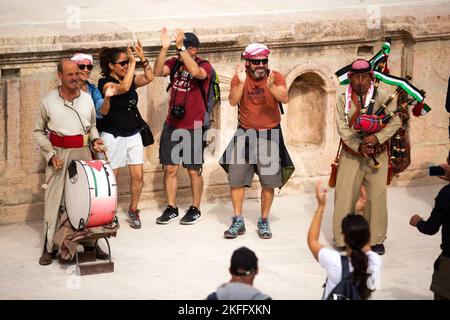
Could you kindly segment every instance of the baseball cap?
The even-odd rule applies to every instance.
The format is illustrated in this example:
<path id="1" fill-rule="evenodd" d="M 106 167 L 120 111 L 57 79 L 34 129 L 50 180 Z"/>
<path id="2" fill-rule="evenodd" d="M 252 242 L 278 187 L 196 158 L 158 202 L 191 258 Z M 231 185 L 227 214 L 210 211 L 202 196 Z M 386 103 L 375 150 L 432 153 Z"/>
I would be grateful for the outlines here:
<path id="1" fill-rule="evenodd" d="M 235 275 L 249 275 L 255 272 L 258 267 L 257 264 L 257 257 L 253 251 L 245 247 L 241 247 L 233 252 L 231 259 L 230 272 Z"/>
<path id="2" fill-rule="evenodd" d="M 184 34 L 185 38 L 183 42 L 183 44 L 186 48 L 191 47 L 199 48 L 200 42 L 197 36 L 193 33 L 189 32 L 185 32 Z"/>

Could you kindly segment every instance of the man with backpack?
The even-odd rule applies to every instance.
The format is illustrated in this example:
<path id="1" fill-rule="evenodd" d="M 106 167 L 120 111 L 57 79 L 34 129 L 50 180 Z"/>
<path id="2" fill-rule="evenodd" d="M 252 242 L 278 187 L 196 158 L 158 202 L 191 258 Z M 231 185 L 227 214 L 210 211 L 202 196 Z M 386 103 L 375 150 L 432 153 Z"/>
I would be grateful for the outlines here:
<path id="1" fill-rule="evenodd" d="M 245 225 L 242 211 L 245 192 L 243 187 L 250 187 L 255 173 L 259 176 L 262 188 L 261 195 L 261 215 L 258 221 L 258 236 L 263 239 L 270 239 L 272 235 L 268 218 L 274 195 L 274 189 L 283 186 L 282 163 L 281 159 L 282 155 L 288 155 L 283 140 L 280 124 L 281 119 L 279 103 L 288 103 L 288 94 L 285 80 L 282 74 L 276 71 L 269 70 L 268 65 L 270 51 L 264 44 L 252 43 L 246 47 L 242 55 L 245 62 L 236 66 L 235 73 L 231 81 L 229 100 L 231 106 L 238 105 L 239 121 L 239 126 L 221 161 L 221 165 L 227 170 L 234 212 L 231 226 L 224 233 L 224 238 L 234 238 L 245 233 Z"/>
<path id="2" fill-rule="evenodd" d="M 201 218 L 200 204 L 203 187 L 203 178 L 201 174 L 203 161 L 203 137 L 204 123 L 207 106 L 206 101 L 206 94 L 209 88 L 213 69 L 210 63 L 201 59 L 197 55 L 200 42 L 195 34 L 178 29 L 175 30 L 175 44 L 178 56 L 165 61 L 171 42 L 167 29 L 163 28 L 161 32 L 161 39 L 162 47 L 154 65 L 154 76 L 165 77 L 170 75 L 169 96 L 170 94 L 168 113 L 161 135 L 159 153 L 160 160 L 164 167 L 164 184 L 168 200 L 168 204 L 162 215 L 155 220 L 157 224 L 167 224 L 178 218 L 179 212 L 176 203 L 177 181 L 177 171 L 180 164 L 187 169 L 190 178 L 193 202 L 180 221 L 181 224 L 194 224 Z"/>

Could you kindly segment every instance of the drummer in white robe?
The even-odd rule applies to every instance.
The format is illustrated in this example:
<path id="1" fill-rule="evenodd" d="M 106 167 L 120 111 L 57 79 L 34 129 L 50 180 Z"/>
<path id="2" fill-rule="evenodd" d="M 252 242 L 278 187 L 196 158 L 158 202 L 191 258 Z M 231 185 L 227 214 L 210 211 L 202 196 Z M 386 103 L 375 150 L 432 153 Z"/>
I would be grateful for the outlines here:
<path id="1" fill-rule="evenodd" d="M 42 249 L 42 254 L 39 260 L 40 265 L 48 265 L 52 263 L 52 259 L 57 251 L 53 239 L 58 223 L 63 196 L 65 178 L 67 167 L 72 160 L 92 160 L 89 143 L 95 151 L 102 152 L 104 147 L 96 127 L 96 116 L 94 104 L 90 95 L 78 89 L 79 75 L 79 68 L 76 63 L 68 59 L 62 59 L 58 65 L 58 74 L 61 84 L 58 88 L 53 90 L 44 98 L 38 111 L 36 122 L 33 132 L 33 136 L 46 160 L 46 180 L 56 171 L 49 183 L 45 193 L 45 210 Z"/>

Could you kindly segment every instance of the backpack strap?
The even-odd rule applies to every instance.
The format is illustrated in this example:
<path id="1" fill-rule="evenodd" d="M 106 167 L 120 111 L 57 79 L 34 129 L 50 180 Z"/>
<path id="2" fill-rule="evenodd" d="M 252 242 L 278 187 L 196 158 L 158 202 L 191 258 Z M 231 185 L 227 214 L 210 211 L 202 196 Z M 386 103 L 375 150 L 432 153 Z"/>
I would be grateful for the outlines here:
<path id="1" fill-rule="evenodd" d="M 201 79 L 197 79 L 199 88 L 201 92 L 204 101 L 204 105 L 207 112 L 207 108 L 208 98 L 205 91 L 203 86 L 202 83 L 205 80 L 209 78 L 207 78 L 200 80 Z M 199 68 L 201 65 L 202 64 L 208 62 L 207 60 L 200 60 L 198 63 Z"/>
<path id="2" fill-rule="evenodd" d="M 278 102 L 278 104 L 280 111 L 281 115 L 284 115 L 284 110 L 283 106 L 281 102 Z"/>

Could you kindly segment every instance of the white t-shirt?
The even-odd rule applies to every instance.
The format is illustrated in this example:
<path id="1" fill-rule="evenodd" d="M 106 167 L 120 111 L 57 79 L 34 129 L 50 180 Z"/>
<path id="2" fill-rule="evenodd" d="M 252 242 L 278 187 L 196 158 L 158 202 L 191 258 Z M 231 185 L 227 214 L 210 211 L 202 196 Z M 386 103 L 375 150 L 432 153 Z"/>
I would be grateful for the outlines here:
<path id="1" fill-rule="evenodd" d="M 323 298 L 325 299 L 336 285 L 341 281 L 342 271 L 341 260 L 341 256 L 339 252 L 335 250 L 327 248 L 321 248 L 318 255 L 320 265 L 327 271 L 327 280 L 325 289 L 325 293 Z M 368 257 L 368 267 L 367 272 L 372 275 L 367 279 L 367 285 L 369 289 L 374 290 L 378 279 L 380 275 L 382 261 L 380 256 L 376 253 L 372 251 L 368 251 L 366 254 Z M 349 271 L 353 273 L 353 267 L 351 263 L 349 257 Z"/>

